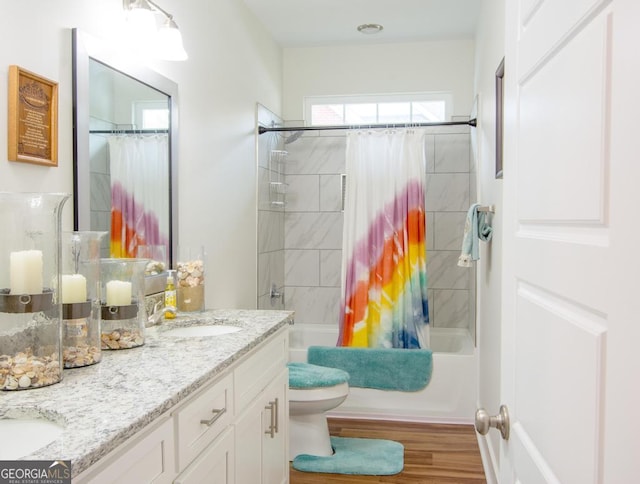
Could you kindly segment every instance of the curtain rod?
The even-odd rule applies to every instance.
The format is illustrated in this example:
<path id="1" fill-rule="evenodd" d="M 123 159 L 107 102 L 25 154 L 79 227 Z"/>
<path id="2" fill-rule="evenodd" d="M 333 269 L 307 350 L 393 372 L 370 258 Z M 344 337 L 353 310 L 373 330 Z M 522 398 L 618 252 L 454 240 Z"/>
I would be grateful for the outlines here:
<path id="1" fill-rule="evenodd" d="M 258 126 L 258 134 L 263 134 L 267 132 L 280 132 L 303 131 L 326 130 L 366 129 L 389 128 L 403 128 L 420 127 L 443 126 L 466 125 L 474 127 L 477 125 L 476 118 L 465 121 L 451 121 L 420 123 L 403 123 L 381 124 L 342 125 L 326 126 L 313 126 L 291 127 L 276 126 L 270 127 Z"/>
<path id="2" fill-rule="evenodd" d="M 123 129 L 125 130 L 117 129 L 111 130 L 90 130 L 89 133 L 92 134 L 168 134 L 169 131 L 166 129 L 152 130 L 146 129 L 148 130 L 139 130 Z"/>

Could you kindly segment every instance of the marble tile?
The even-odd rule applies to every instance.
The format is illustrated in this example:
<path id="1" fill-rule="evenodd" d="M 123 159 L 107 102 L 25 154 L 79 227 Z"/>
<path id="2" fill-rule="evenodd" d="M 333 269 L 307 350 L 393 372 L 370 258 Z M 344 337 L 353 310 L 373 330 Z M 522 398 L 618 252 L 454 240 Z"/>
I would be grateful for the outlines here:
<path id="1" fill-rule="evenodd" d="M 285 213 L 285 249 L 342 249 L 342 224 L 343 214 L 339 212 L 307 213 L 301 212 Z"/>
<path id="2" fill-rule="evenodd" d="M 468 134 L 443 134 L 435 137 L 435 173 L 469 172 L 470 162 L 470 139 Z"/>
<path id="3" fill-rule="evenodd" d="M 287 296 L 285 306 L 295 311 L 295 319 L 296 323 L 311 324 L 338 324 L 340 300 L 340 289 L 328 287 L 294 287 L 286 286 L 286 292 Z"/>
<path id="4" fill-rule="evenodd" d="M 269 183 L 270 178 L 269 177 L 270 173 L 267 169 L 262 167 L 258 167 L 258 192 L 257 196 L 258 210 L 271 210 L 270 190 Z"/>
<path id="5" fill-rule="evenodd" d="M 434 242 L 434 250 L 460 250 L 461 248 L 466 218 L 466 212 L 437 212 L 435 215 Z"/>
<path id="6" fill-rule="evenodd" d="M 470 204 L 473 203 L 478 200 L 477 189 L 477 174 L 475 173 L 470 173 Z"/>
<path id="7" fill-rule="evenodd" d="M 426 169 L 426 173 L 433 173 L 435 170 L 435 135 L 425 135 L 425 151 Z"/>
<path id="8" fill-rule="evenodd" d="M 285 179 L 286 183 L 287 197 L 286 211 L 311 212 L 318 212 L 320 205 L 320 197 L 319 176 L 315 175 L 287 175 Z"/>
<path id="9" fill-rule="evenodd" d="M 106 174 L 110 173 L 108 146 L 107 138 L 99 135 L 93 135 L 89 137 L 89 148 L 90 170 L 92 172 Z"/>
<path id="10" fill-rule="evenodd" d="M 329 174 L 342 173 L 345 169 L 346 139 L 343 137 L 321 137 L 301 137 L 294 142 L 287 145 L 285 149 L 289 152 L 287 163 L 287 174 Z"/>
<path id="11" fill-rule="evenodd" d="M 457 266 L 457 261 L 461 251 L 432 251 L 428 254 L 427 267 L 428 287 L 435 289 L 469 289 L 471 273 L 469 269 Z"/>
<path id="12" fill-rule="evenodd" d="M 322 286 L 341 287 L 341 282 L 342 254 L 342 250 L 320 250 L 320 285 Z"/>
<path id="13" fill-rule="evenodd" d="M 469 207 L 469 174 L 428 174 L 426 182 L 425 204 L 428 211 L 467 211 Z"/>
<path id="14" fill-rule="evenodd" d="M 434 249 L 434 236 L 435 218 L 436 212 L 426 212 L 426 248 L 428 252 Z"/>
<path id="15" fill-rule="evenodd" d="M 330 175 L 320 175 L 320 211 L 337 212 L 342 210 L 342 195 L 341 174 L 332 174 Z"/>
<path id="16" fill-rule="evenodd" d="M 429 309 L 429 320 L 430 324 L 433 324 L 434 320 L 434 291 L 433 289 L 429 289 L 427 290 L 427 294 Z"/>
<path id="17" fill-rule="evenodd" d="M 272 284 L 276 284 L 276 287 L 283 287 L 285 283 L 284 263 L 285 257 L 284 249 L 272 252 L 262 253 L 258 255 L 258 293 L 260 297 L 270 293 Z"/>
<path id="18" fill-rule="evenodd" d="M 270 252 L 280 250 L 284 247 L 284 214 L 270 211 L 258 211 L 258 253 Z"/>
<path id="19" fill-rule="evenodd" d="M 468 134 L 471 128 L 467 125 L 447 125 L 443 126 L 433 126 L 425 128 L 426 132 L 429 134 Z"/>
<path id="20" fill-rule="evenodd" d="M 95 173 L 91 173 L 90 178 L 90 204 L 91 210 L 104 211 L 111 211 L 111 195 L 110 176 L 105 174 Z"/>
<path id="21" fill-rule="evenodd" d="M 284 277 L 286 286 L 318 286 L 320 281 L 320 273 L 319 250 L 294 250 L 290 249 L 285 251 L 284 270 Z"/>
<path id="22" fill-rule="evenodd" d="M 434 327 L 461 328 L 468 328 L 469 324 L 469 290 L 434 290 Z"/>

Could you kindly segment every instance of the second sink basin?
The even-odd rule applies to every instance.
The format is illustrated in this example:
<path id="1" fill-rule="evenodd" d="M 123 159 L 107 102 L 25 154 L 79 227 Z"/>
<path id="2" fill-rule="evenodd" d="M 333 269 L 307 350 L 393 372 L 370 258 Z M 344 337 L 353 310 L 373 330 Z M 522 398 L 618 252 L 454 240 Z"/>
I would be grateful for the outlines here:
<path id="1" fill-rule="evenodd" d="M 0 434 L 6 438 L 0 439 L 0 460 L 15 460 L 31 454 L 59 438 L 62 434 L 64 429 L 63 426 L 49 420 L 38 418 L 0 418 Z"/>
<path id="2" fill-rule="evenodd" d="M 207 337 L 233 333 L 236 332 L 241 331 L 242 328 L 236 326 L 224 325 L 202 325 L 200 326 L 187 326 L 170 329 L 163 333 L 164 335 L 176 337 Z"/>

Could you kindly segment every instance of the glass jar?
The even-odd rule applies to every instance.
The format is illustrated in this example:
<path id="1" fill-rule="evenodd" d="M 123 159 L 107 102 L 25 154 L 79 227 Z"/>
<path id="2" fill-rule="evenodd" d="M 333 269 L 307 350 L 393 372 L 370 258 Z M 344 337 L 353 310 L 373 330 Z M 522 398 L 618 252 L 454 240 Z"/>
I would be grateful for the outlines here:
<path id="1" fill-rule="evenodd" d="M 87 366 L 97 363 L 101 360 L 100 301 L 100 253 L 101 239 L 107 232 L 80 231 L 62 233 L 62 263 L 60 292 L 61 296 L 63 321 L 62 326 L 63 356 L 64 368 L 71 368 Z"/>
<path id="2" fill-rule="evenodd" d="M 205 285 L 204 287 L 205 276 L 204 259 L 205 261 L 204 247 L 193 248 L 189 247 L 179 247 L 178 251 L 177 274 L 176 287 L 177 285 L 177 309 L 181 312 L 190 312 L 203 311 L 205 308 Z"/>
<path id="3" fill-rule="evenodd" d="M 0 197 L 0 287 L 0 390 L 21 390 L 51 385 L 62 380 L 61 306 L 58 291 L 60 284 L 59 274 L 61 233 L 61 210 L 69 195 L 54 193 L 11 193 L 1 192 Z"/>
<path id="4" fill-rule="evenodd" d="M 145 304 L 145 281 L 144 274 L 148 260 L 133 258 L 110 258 L 101 260 L 100 265 L 101 277 L 101 349 L 106 350 L 116 350 L 133 348 L 144 345 L 144 332 L 147 318 Z"/>

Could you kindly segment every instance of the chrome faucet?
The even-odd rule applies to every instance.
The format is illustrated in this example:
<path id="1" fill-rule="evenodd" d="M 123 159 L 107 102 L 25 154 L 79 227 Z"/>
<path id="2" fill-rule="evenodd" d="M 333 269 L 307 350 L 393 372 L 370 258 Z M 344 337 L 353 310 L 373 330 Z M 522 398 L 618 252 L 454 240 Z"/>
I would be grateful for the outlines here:
<path id="1" fill-rule="evenodd" d="M 174 307 L 166 307 L 168 306 L 160 307 L 163 305 L 163 301 L 158 301 L 154 306 L 152 314 L 148 318 L 148 323 L 153 325 L 158 324 L 163 317 L 167 314 L 171 314 L 175 316 L 177 315 L 177 309 Z"/>

